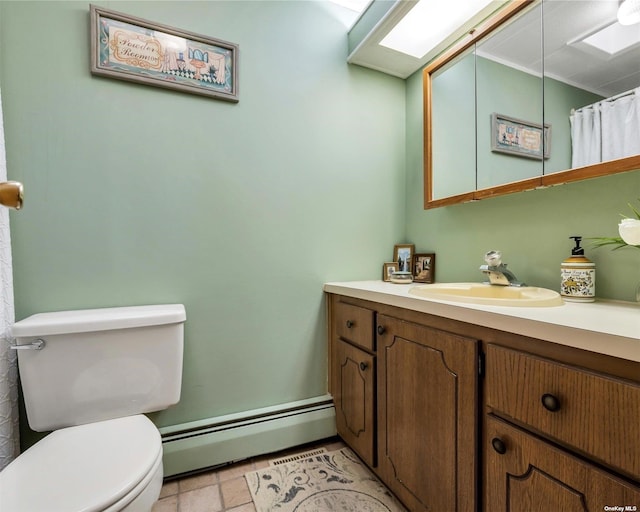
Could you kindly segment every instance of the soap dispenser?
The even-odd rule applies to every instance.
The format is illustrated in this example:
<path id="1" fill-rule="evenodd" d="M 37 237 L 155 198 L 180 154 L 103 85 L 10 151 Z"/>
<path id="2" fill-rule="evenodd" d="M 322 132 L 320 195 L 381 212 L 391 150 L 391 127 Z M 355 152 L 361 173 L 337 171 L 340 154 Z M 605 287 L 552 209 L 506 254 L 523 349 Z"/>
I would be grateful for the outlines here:
<path id="1" fill-rule="evenodd" d="M 571 256 L 563 261 L 561 265 L 561 295 L 565 301 L 582 302 L 593 302 L 595 299 L 595 264 L 590 260 L 584 256 L 584 250 L 580 245 L 582 237 L 578 236 L 572 236 L 568 238 L 575 240 L 575 246 L 571 252 Z"/>

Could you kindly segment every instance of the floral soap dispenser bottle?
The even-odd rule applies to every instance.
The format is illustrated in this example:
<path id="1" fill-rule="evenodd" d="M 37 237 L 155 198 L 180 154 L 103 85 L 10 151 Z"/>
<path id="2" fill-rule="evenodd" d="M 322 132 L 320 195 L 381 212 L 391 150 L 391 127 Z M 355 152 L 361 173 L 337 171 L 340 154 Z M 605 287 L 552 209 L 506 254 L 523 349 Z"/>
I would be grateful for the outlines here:
<path id="1" fill-rule="evenodd" d="M 572 249 L 571 256 L 563 261 L 561 265 L 561 295 L 564 300 L 575 302 L 593 302 L 595 299 L 595 264 L 590 260 L 584 256 L 584 250 L 580 245 L 582 237 L 578 236 L 572 236 L 568 238 L 575 240 L 575 247 Z"/>

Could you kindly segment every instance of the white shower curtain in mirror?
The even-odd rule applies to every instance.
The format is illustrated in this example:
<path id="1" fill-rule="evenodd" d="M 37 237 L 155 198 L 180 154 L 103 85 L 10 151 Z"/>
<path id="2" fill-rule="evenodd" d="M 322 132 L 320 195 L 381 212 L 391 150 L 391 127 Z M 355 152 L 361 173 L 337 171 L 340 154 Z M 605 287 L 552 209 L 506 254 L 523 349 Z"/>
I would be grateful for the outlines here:
<path id="1" fill-rule="evenodd" d="M 602 131 L 602 161 L 606 161 L 640 154 L 640 88 L 636 88 L 632 93 L 619 98 L 613 101 L 604 101 L 601 105 Z"/>
<path id="2" fill-rule="evenodd" d="M 572 168 L 581 167 L 602 161 L 601 156 L 601 147 L 600 108 L 597 104 L 574 111 L 570 116 L 572 147 Z"/>
<path id="3" fill-rule="evenodd" d="M 15 350 L 9 350 L 10 327 L 14 321 L 12 266 L 8 209 L 0 206 L 0 471 L 5 467 L 18 455 L 19 449 L 18 413 L 17 399 L 18 395 L 17 382 L 17 366 Z M 7 177 L 1 95 L 0 96 L 0 181 L 6 181 Z"/>
<path id="4" fill-rule="evenodd" d="M 572 167 L 579 167 L 640 154 L 640 98 L 640 87 L 617 97 L 611 98 L 577 110 L 570 115 L 572 144 Z"/>

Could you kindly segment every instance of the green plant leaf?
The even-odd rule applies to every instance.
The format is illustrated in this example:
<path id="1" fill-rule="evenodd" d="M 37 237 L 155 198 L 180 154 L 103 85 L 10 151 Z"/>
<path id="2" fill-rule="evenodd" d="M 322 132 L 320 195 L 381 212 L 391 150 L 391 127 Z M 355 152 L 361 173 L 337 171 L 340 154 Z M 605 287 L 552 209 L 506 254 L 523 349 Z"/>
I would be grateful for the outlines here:
<path id="1" fill-rule="evenodd" d="M 621 237 L 596 237 L 588 239 L 593 241 L 592 243 L 595 248 L 598 248 L 606 246 L 614 246 L 612 250 L 617 250 L 628 246 L 622 239 Z"/>

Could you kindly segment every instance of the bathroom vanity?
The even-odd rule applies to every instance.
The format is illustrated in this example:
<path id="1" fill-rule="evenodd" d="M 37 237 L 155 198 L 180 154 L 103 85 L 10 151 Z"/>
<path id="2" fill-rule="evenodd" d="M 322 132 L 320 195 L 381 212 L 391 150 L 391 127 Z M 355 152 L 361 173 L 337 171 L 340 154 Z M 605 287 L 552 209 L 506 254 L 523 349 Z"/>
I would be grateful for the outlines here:
<path id="1" fill-rule="evenodd" d="M 557 307 L 512 307 L 465 304 L 416 297 L 408 292 L 414 285 L 398 285 L 377 281 L 326 283 L 329 321 L 329 386 L 335 402 L 338 433 L 411 511 L 457 511 L 608 510 L 640 511 L 640 307 L 633 304 L 599 301 L 588 304 L 567 303 Z"/>

